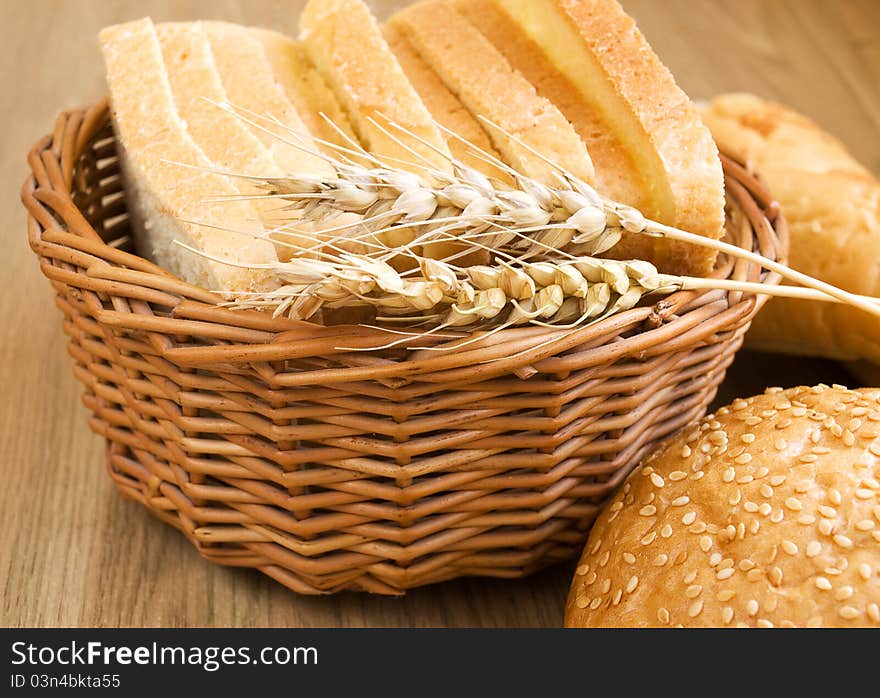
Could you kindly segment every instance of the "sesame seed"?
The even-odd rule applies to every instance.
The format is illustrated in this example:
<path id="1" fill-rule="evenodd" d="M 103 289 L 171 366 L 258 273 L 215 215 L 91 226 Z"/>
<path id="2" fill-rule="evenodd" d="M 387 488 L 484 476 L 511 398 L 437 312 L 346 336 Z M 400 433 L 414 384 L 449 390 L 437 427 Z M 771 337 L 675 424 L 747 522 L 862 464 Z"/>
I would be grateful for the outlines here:
<path id="1" fill-rule="evenodd" d="M 770 517 L 771 522 L 778 523 L 784 519 L 784 513 L 781 508 L 773 513 Z"/>
<path id="2" fill-rule="evenodd" d="M 730 505 L 735 506 L 741 501 L 742 495 L 741 490 L 737 489 L 728 499 Z"/>
<path id="3" fill-rule="evenodd" d="M 841 493 L 837 490 L 832 488 L 828 492 L 828 499 L 836 506 L 840 506 L 842 499 Z"/>
<path id="4" fill-rule="evenodd" d="M 634 575 L 628 580 L 625 589 L 626 593 L 632 593 L 636 588 L 638 586 L 639 580 L 638 576 Z"/>
<path id="5" fill-rule="evenodd" d="M 880 505 L 878 505 L 873 507 L 872 512 L 873 515 L 875 519 L 879 522 L 880 522 Z"/>
<path id="6" fill-rule="evenodd" d="M 774 492 L 773 488 L 769 485 L 765 483 L 760 487 L 760 493 L 763 497 L 767 498 L 771 498 L 773 496 Z"/>
<path id="7" fill-rule="evenodd" d="M 783 573 L 781 568 L 777 566 L 773 566 L 768 574 L 769 581 L 775 586 L 779 586 L 781 584 L 783 577 Z"/>
<path id="8" fill-rule="evenodd" d="M 843 534 L 838 534 L 833 537 L 834 542 L 841 547 L 849 549 L 853 547 L 853 543 L 851 539 Z"/>
<path id="9" fill-rule="evenodd" d="M 722 560 L 720 566 L 719 564 L 719 569 L 724 569 L 733 568 L 734 564 L 733 560 L 730 558 L 726 558 Z"/>
<path id="10" fill-rule="evenodd" d="M 673 531 L 671 525 L 667 524 L 660 529 L 660 534 L 662 538 L 668 538 L 672 535 Z"/>
<path id="11" fill-rule="evenodd" d="M 664 624 L 668 624 L 670 621 L 670 616 L 669 611 L 664 607 L 659 608 L 657 613 L 658 621 Z"/>
<path id="12" fill-rule="evenodd" d="M 792 415 L 796 417 L 802 417 L 806 415 L 807 414 L 807 410 L 803 407 L 795 407 L 792 411 Z"/>
<path id="13" fill-rule="evenodd" d="M 880 623 L 880 607 L 875 603 L 870 603 L 867 607 L 867 614 L 870 619 L 875 623 Z"/>
<path id="14" fill-rule="evenodd" d="M 699 542 L 700 547 L 703 552 L 707 552 L 711 549 L 712 545 L 712 539 L 707 535 L 701 536 L 700 543 Z"/>
<path id="15" fill-rule="evenodd" d="M 643 507 L 639 510 L 639 514 L 643 516 L 653 516 L 657 512 L 656 506 L 648 505 Z"/>
<path id="16" fill-rule="evenodd" d="M 748 474 L 741 476 L 736 480 L 738 484 L 746 484 L 752 482 L 754 479 L 753 475 Z"/>
<path id="17" fill-rule="evenodd" d="M 799 457 L 799 461 L 802 463 L 812 463 L 818 460 L 818 456 L 811 454 L 804 454 Z"/>
<path id="18" fill-rule="evenodd" d="M 880 542 L 880 531 L 873 531 L 871 535 L 875 541 Z"/>
<path id="19" fill-rule="evenodd" d="M 698 599 L 689 605 L 688 612 L 688 617 L 694 618 L 702 612 L 703 608 L 703 603 L 702 599 Z"/>
<path id="20" fill-rule="evenodd" d="M 855 443 L 855 437 L 852 431 L 846 429 L 843 433 L 842 438 L 844 445 L 848 447 L 852 447 Z"/>
<path id="21" fill-rule="evenodd" d="M 796 555 L 798 552 L 798 546 L 793 542 L 789 540 L 783 540 L 781 546 L 784 552 L 790 555 Z"/>
<path id="22" fill-rule="evenodd" d="M 601 597 L 595 597 L 591 602 L 589 606 L 590 610 L 595 610 L 601 605 L 602 601 Z"/>
<path id="23" fill-rule="evenodd" d="M 790 509 L 794 511 L 798 511 L 802 510 L 802 503 L 796 497 L 790 497 L 785 500 L 785 506 Z"/>
<path id="24" fill-rule="evenodd" d="M 588 587 L 593 584 L 597 580 L 597 576 L 596 572 L 591 572 L 584 578 L 584 586 Z"/>
<path id="25" fill-rule="evenodd" d="M 743 505 L 744 510 L 750 513 L 754 513 L 758 511 L 758 506 L 755 502 L 747 501 Z"/>
<path id="26" fill-rule="evenodd" d="M 727 579 L 731 577 L 736 571 L 732 568 L 727 568 L 718 571 L 716 575 L 717 579 L 722 581 Z"/>
<path id="27" fill-rule="evenodd" d="M 831 582 L 825 577 L 821 576 L 815 578 L 815 585 L 818 589 L 823 590 L 831 590 L 832 588 Z"/>
<path id="28" fill-rule="evenodd" d="M 774 627 L 773 623 L 768 620 L 760 617 L 757 621 L 757 627 L 764 628 L 772 628 Z"/>
<path id="29" fill-rule="evenodd" d="M 758 581 L 763 578 L 764 574 L 763 570 L 759 568 L 754 568 L 747 573 L 746 577 L 749 582 L 754 582 Z"/>
<path id="30" fill-rule="evenodd" d="M 586 608 L 589 604 L 590 600 L 586 597 L 578 597 L 576 601 L 576 606 L 581 609 Z"/>
<path id="31" fill-rule="evenodd" d="M 752 535 L 756 535 L 760 528 L 760 522 L 756 519 L 754 519 L 749 522 L 748 530 Z"/>
<path id="32" fill-rule="evenodd" d="M 854 591 L 852 586 L 847 585 L 839 588 L 835 591 L 834 596 L 837 601 L 841 601 L 849 599 L 853 596 Z"/>
<path id="33" fill-rule="evenodd" d="M 759 512 L 761 515 L 766 516 L 770 514 L 772 510 L 771 504 L 764 502 L 759 507 Z"/>
<path id="34" fill-rule="evenodd" d="M 622 589 L 617 589 L 613 597 L 612 602 L 615 607 L 619 604 L 622 597 Z"/>
<path id="35" fill-rule="evenodd" d="M 710 555 L 709 562 L 710 567 L 716 567 L 721 563 L 722 559 L 722 555 L 718 552 L 714 552 Z"/>
<path id="36" fill-rule="evenodd" d="M 745 558 L 740 561 L 738 566 L 740 570 L 747 572 L 755 567 L 756 565 L 750 558 Z"/>
<path id="37" fill-rule="evenodd" d="M 774 429 L 779 430 L 787 429 L 794 422 L 790 419 L 784 419 L 779 421 L 774 425 Z"/>
<path id="38" fill-rule="evenodd" d="M 699 480 L 703 478 L 705 474 L 703 471 L 700 471 L 696 472 L 691 476 L 693 480 Z"/>
<path id="39" fill-rule="evenodd" d="M 787 441 L 783 438 L 778 438 L 775 442 L 774 446 L 777 450 L 782 451 L 787 447 Z"/>
<path id="40" fill-rule="evenodd" d="M 755 476 L 756 479 L 760 479 L 767 476 L 770 471 L 766 466 L 762 466 L 756 471 Z"/>
<path id="41" fill-rule="evenodd" d="M 657 555 L 653 561 L 652 565 L 659 567 L 663 566 L 667 563 L 668 559 L 668 555 L 662 553 Z"/>
<path id="42" fill-rule="evenodd" d="M 756 437 L 753 433 L 748 432 L 741 435 L 741 440 L 745 443 L 749 444 L 754 442 Z"/>
<path id="43" fill-rule="evenodd" d="M 675 507 L 684 506 L 690 502 L 690 497 L 683 495 L 672 500 L 670 504 Z"/>
<path id="44" fill-rule="evenodd" d="M 857 618 L 861 615 L 858 609 L 854 607 L 850 606 L 842 606 L 838 611 L 839 616 L 844 619 L 849 620 L 853 620 Z"/>
<path id="45" fill-rule="evenodd" d="M 722 619 L 725 624 L 730 624 L 734 616 L 734 612 L 732 608 L 727 606 L 722 609 Z"/>
<path id="46" fill-rule="evenodd" d="M 696 512 L 692 511 L 683 515 L 682 519 L 682 523 L 688 526 L 694 522 L 696 518 Z"/>
<path id="47" fill-rule="evenodd" d="M 821 431 L 818 429 L 814 429 L 810 436 L 810 438 L 811 442 L 815 444 L 818 443 L 821 438 Z"/>
<path id="48" fill-rule="evenodd" d="M 833 531 L 833 522 L 827 519 L 823 519 L 819 521 L 818 526 L 819 531 L 824 535 L 831 535 Z"/>
<path id="49" fill-rule="evenodd" d="M 745 424 L 749 426 L 755 426 L 761 423 L 762 419 L 757 416 L 750 416 L 745 420 Z"/>
<path id="50" fill-rule="evenodd" d="M 601 588 L 601 592 L 602 594 L 606 594 L 610 591 L 611 585 L 611 580 L 610 578 L 606 578 L 603 582 Z"/>
<path id="51" fill-rule="evenodd" d="M 647 533 L 641 540 L 641 543 L 646 546 L 651 544 L 655 539 L 657 535 L 656 531 Z"/>
<path id="52" fill-rule="evenodd" d="M 822 547 L 820 541 L 813 540 L 808 543 L 806 547 L 806 557 L 811 558 L 816 557 L 821 551 Z"/>
<path id="53" fill-rule="evenodd" d="M 590 552 L 590 554 L 596 554 L 600 548 L 603 542 L 601 538 L 599 538 L 594 544 Z"/>
<path id="54" fill-rule="evenodd" d="M 576 574 L 580 576 L 584 576 L 588 573 L 590 568 L 588 564 L 583 564 L 578 567 L 576 571 Z"/>
<path id="55" fill-rule="evenodd" d="M 684 576 L 683 580 L 685 584 L 691 584 L 696 578 L 697 574 L 697 570 L 692 570 Z"/>
<path id="56" fill-rule="evenodd" d="M 771 486 L 776 487 L 781 485 L 785 482 L 786 478 L 784 475 L 775 475 L 770 478 L 769 482 Z"/>
<path id="57" fill-rule="evenodd" d="M 687 598 L 692 599 L 697 597 L 702 593 L 703 587 L 700 585 L 692 585 L 687 588 L 685 594 Z"/>
<path id="58" fill-rule="evenodd" d="M 635 556 L 631 553 L 627 552 L 624 552 L 622 558 L 629 564 L 633 564 L 637 561 L 636 560 Z"/>
<path id="59" fill-rule="evenodd" d="M 838 576 L 842 574 L 842 572 L 840 569 L 833 567 L 827 567 L 822 571 L 826 574 L 832 576 Z"/>
<path id="60" fill-rule="evenodd" d="M 794 487 L 795 491 L 802 494 L 808 492 L 811 488 L 811 484 L 808 480 L 804 480 L 795 484 Z"/>
<path id="61" fill-rule="evenodd" d="M 604 567 L 608 563 L 610 556 L 610 550 L 606 550 L 600 558 L 599 557 L 598 563 L 600 567 Z"/>
<path id="62" fill-rule="evenodd" d="M 725 589 L 718 592 L 716 596 L 720 602 L 727 602 L 735 596 L 736 592 L 731 589 Z"/>
<path id="63" fill-rule="evenodd" d="M 686 443 L 682 448 L 681 453 L 681 457 L 684 458 L 689 458 L 692 454 L 692 449 Z"/>
<path id="64" fill-rule="evenodd" d="M 857 488 L 854 493 L 856 498 L 864 500 L 868 499 L 872 499 L 874 497 L 874 493 L 872 490 L 863 488 Z"/>
<path id="65" fill-rule="evenodd" d="M 744 465 L 750 463 L 752 460 L 752 455 L 748 453 L 742 453 L 734 459 L 737 464 Z"/>
<path id="66" fill-rule="evenodd" d="M 670 480 L 675 482 L 683 480 L 687 478 L 687 473 L 680 470 L 676 470 L 671 472 L 668 476 Z"/>
<path id="67" fill-rule="evenodd" d="M 798 523 L 802 525 L 811 525 L 815 523 L 816 519 L 814 515 L 808 514 L 802 514 L 797 518 Z"/>
<path id="68" fill-rule="evenodd" d="M 823 626 L 823 622 L 822 618 L 818 616 L 815 616 L 808 619 L 806 626 L 808 628 L 819 628 Z"/>
<path id="69" fill-rule="evenodd" d="M 858 522 L 857 522 L 855 526 L 857 530 L 862 531 L 868 531 L 873 529 L 875 525 L 873 521 L 869 519 L 864 519 Z"/>
<path id="70" fill-rule="evenodd" d="M 825 455 L 831 452 L 830 449 L 824 446 L 816 446 L 811 449 L 811 453 L 818 455 Z"/>
<path id="71" fill-rule="evenodd" d="M 817 509 L 820 515 L 826 518 L 835 518 L 837 515 L 837 511 L 832 507 L 825 505 L 820 505 Z"/>
<path id="72" fill-rule="evenodd" d="M 661 488 L 665 485 L 665 481 L 661 476 L 656 473 L 652 473 L 650 477 L 653 485 L 659 488 Z"/>
<path id="73" fill-rule="evenodd" d="M 758 613 L 759 607 L 758 601 L 754 599 L 750 599 L 746 605 L 746 610 L 749 616 L 754 616 Z"/>
<path id="74" fill-rule="evenodd" d="M 735 469 L 731 466 L 724 470 L 722 477 L 723 482 L 730 482 L 734 479 L 735 475 Z"/>
<path id="75" fill-rule="evenodd" d="M 857 432 L 861 427 L 863 423 L 861 419 L 853 418 L 847 424 L 847 428 L 853 432 Z M 855 409 L 852 413 L 855 414 Z"/>

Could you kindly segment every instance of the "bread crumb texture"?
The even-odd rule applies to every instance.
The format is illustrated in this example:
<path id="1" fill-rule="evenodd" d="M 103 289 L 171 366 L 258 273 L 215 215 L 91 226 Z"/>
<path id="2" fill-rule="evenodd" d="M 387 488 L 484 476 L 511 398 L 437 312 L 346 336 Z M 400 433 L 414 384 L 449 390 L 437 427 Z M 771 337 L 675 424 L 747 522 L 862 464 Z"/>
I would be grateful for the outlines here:
<path id="1" fill-rule="evenodd" d="M 880 627 L 880 390 L 822 386 L 767 390 L 763 395 L 734 401 L 666 443 L 633 472 L 597 520 L 578 565 L 566 608 L 565 620 L 568 627 L 724 626 L 729 627 Z"/>

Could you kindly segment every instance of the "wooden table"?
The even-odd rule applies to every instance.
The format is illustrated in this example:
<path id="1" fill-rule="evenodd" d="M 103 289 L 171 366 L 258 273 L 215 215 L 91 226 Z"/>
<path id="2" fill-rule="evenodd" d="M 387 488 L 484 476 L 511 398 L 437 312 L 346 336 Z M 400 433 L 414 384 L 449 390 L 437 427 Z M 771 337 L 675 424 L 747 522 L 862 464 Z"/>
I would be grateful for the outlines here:
<path id="1" fill-rule="evenodd" d="M 220 18 L 293 32 L 300 3 L 295 0 L 113 0 L 37 0 L 23 4 L 6 0 L 0 10 L 0 42 L 8 68 L 0 76 L 2 122 L 7 133 L 0 145 L 0 213 L 6 246 L 0 256 L 0 319 L 0 592 L 0 626 L 559 626 L 571 569 L 565 565 L 520 582 L 464 580 L 415 591 L 402 598 L 378 598 L 350 593 L 327 598 L 298 597 L 256 572 L 216 567 L 202 560 L 180 534 L 149 516 L 139 505 L 119 498 L 104 472 L 102 442 L 89 432 L 50 290 L 25 242 L 25 216 L 17 195 L 26 171 L 24 159 L 30 144 L 51 128 L 55 115 L 63 108 L 99 98 L 104 90 L 96 33 L 101 26 L 150 14 L 155 20 Z M 657 50 L 692 97 L 707 97 L 721 91 L 748 90 L 798 107 L 837 134 L 876 172 L 880 165 L 880 1 L 867 0 L 623 0 Z M 718 399 L 759 392 L 766 385 L 854 381 L 832 362 L 741 354 Z M 385 16 L 400 2 L 373 0 L 372 6 Z"/>

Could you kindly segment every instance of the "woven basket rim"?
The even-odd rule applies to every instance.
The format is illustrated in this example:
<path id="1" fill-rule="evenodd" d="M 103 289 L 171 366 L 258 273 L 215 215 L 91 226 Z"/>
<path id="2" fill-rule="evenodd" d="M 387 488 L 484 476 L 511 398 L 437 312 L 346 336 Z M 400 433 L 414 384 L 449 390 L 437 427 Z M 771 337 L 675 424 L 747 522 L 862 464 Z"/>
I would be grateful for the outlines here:
<path id="1" fill-rule="evenodd" d="M 149 302 L 172 308 L 167 317 L 136 312 L 126 302 L 114 304 L 114 311 L 100 311 L 98 321 L 165 335 L 200 333 L 212 344 L 165 347 L 164 358 L 184 367 L 282 361 L 286 359 L 342 353 L 343 348 L 355 346 L 361 350 L 384 345 L 400 336 L 362 325 L 322 325 L 312 322 L 271 317 L 264 312 L 217 307 L 224 299 L 208 290 L 186 283 L 143 257 L 110 246 L 78 210 L 71 195 L 76 165 L 82 152 L 109 122 L 109 105 L 106 97 L 93 105 L 62 112 L 53 133 L 38 140 L 27 157 L 32 171 L 22 186 L 22 200 L 29 212 L 29 242 L 36 253 L 43 244 L 67 246 L 78 257 L 94 257 L 94 263 L 86 268 L 84 275 L 118 285 L 129 295 L 134 288 Z M 317 371 L 310 381 L 304 377 L 298 384 L 422 375 L 435 372 L 454 380 L 448 372 L 464 365 L 473 371 L 474 363 L 492 363 L 493 373 L 510 372 L 539 364 L 544 371 L 555 361 L 564 370 L 560 354 L 629 328 L 636 333 L 609 349 L 608 359 L 634 352 L 649 357 L 651 345 L 665 342 L 688 327 L 676 327 L 679 313 L 703 306 L 700 323 L 721 327 L 760 308 L 767 297 L 737 292 L 679 291 L 648 305 L 640 305 L 573 332 L 533 326 L 510 328 L 494 332 L 490 345 L 471 342 L 465 351 L 411 352 L 386 364 Z M 788 239 L 787 224 L 770 192 L 757 173 L 730 153 L 721 152 L 728 201 L 736 204 L 754 231 L 765 233 L 766 239 L 748 241 L 765 255 L 769 252 L 777 261 L 786 262 Z M 755 273 L 752 263 L 729 259 L 712 273 L 719 278 L 748 278 L 767 284 L 777 285 L 782 278 L 774 272 Z M 62 231 L 43 205 L 64 211 L 68 230 Z M 726 297 L 727 307 L 711 301 Z M 50 150 L 59 161 L 44 156 Z"/>

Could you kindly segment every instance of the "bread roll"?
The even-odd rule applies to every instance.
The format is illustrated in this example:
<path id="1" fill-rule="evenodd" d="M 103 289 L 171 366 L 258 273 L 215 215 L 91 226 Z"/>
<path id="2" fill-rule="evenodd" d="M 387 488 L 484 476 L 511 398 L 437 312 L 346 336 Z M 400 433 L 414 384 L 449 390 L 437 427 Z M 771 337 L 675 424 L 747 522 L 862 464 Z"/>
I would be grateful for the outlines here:
<path id="1" fill-rule="evenodd" d="M 630 476 L 596 521 L 578 566 L 566 607 L 565 622 L 568 627 L 657 626 L 866 626 L 880 628 L 880 391 L 821 386 L 771 390 L 747 400 L 736 400 L 664 444 Z"/>
<path id="2" fill-rule="evenodd" d="M 178 240 L 209 255 L 244 264 L 263 264 L 276 259 L 272 244 L 251 239 L 263 231 L 256 212 L 248 203 L 240 201 L 206 205 L 206 198 L 240 193 L 229 179 L 209 172 L 184 167 L 180 164 L 209 168 L 214 167 L 186 131 L 177 113 L 154 26 L 148 18 L 106 28 L 100 34 L 114 124 L 128 203 L 128 210 L 137 243 L 143 253 L 185 281 L 211 290 L 254 291 L 273 289 L 278 283 L 269 274 L 219 263 L 186 250 L 173 243 Z M 244 231 L 241 235 L 187 222 L 192 220 Z"/>
<path id="3" fill-rule="evenodd" d="M 393 159 L 390 164 L 407 169 L 407 163 L 413 163 L 412 171 L 422 173 L 424 161 L 441 170 L 450 170 L 446 142 L 427 109 L 410 83 L 382 35 L 378 24 L 362 0 L 309 0 L 300 18 L 301 41 L 308 57 L 334 92 L 348 115 L 354 129 L 364 147 L 378 156 Z M 431 148 L 386 127 L 394 139 L 373 123 L 371 119 L 384 126 L 389 119 L 427 141 Z M 405 141 L 406 148 L 395 142 L 395 138 Z M 419 155 L 414 156 L 407 147 Z"/>
<path id="4" fill-rule="evenodd" d="M 745 93 L 718 96 L 703 110 L 703 118 L 721 146 L 737 154 L 761 175 L 780 204 L 791 230 L 790 265 L 798 270 L 858 294 L 880 296 L 880 183 L 848 153 L 844 145 L 807 118 L 785 107 Z M 847 360 L 860 359 L 880 363 L 880 321 L 860 311 L 843 305 L 772 298 L 754 320 L 746 339 L 747 345 L 758 349 Z"/>
<path id="5" fill-rule="evenodd" d="M 495 129 L 488 129 L 491 140 L 506 162 L 522 173 L 549 184 L 558 184 L 558 170 L 532 152 L 537 151 L 588 183 L 593 181 L 593 166 L 586 148 L 570 124 L 553 104 L 537 94 L 534 88 L 447 0 L 424 0 L 404 9 L 389 20 L 389 25 L 401 32 L 426 62 L 469 111 L 473 117 L 482 116 L 497 124 L 527 146 L 522 145 Z"/>
<path id="6" fill-rule="evenodd" d="M 724 218 L 723 175 L 717 149 L 696 108 L 654 52 L 633 21 L 615 0 L 461 0 L 458 4 L 519 70 L 525 74 L 541 94 L 555 102 L 585 139 L 597 172 L 597 182 L 609 196 L 628 199 L 655 220 L 716 239 L 722 235 Z M 714 266 L 715 254 L 705 248 L 663 240 L 630 237 L 617 253 L 650 259 L 665 272 L 704 275 Z"/>

